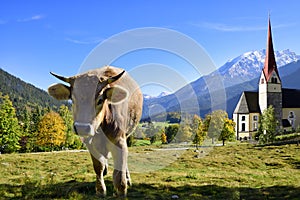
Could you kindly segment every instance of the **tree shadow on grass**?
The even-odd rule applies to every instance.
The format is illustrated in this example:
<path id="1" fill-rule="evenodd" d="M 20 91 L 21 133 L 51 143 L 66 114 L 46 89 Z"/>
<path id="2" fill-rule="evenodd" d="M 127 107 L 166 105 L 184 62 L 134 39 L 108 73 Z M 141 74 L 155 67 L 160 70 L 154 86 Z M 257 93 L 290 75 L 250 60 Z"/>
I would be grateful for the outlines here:
<path id="1" fill-rule="evenodd" d="M 246 188 L 248 187 L 235 188 L 223 187 L 215 185 L 209 185 L 189 186 L 189 185 L 174 187 L 166 185 L 159 186 L 145 183 L 141 184 L 135 184 L 128 189 L 128 199 L 147 199 L 151 200 L 172 199 L 188 199 L 186 200 L 195 199 L 228 199 L 232 200 L 239 199 L 251 200 L 262 199 L 299 199 L 300 195 L 300 187 L 284 186 L 276 186 L 260 188 Z M 99 197 L 95 195 L 95 182 L 79 182 L 74 180 L 69 182 L 54 184 L 50 184 L 46 186 L 37 185 L 32 183 L 28 183 L 21 186 L 12 186 L 8 184 L 0 184 L 0 199 L 76 199 L 98 199 Z M 100 199 L 116 199 L 113 195 L 113 187 L 111 179 L 106 181 L 108 196 Z"/>

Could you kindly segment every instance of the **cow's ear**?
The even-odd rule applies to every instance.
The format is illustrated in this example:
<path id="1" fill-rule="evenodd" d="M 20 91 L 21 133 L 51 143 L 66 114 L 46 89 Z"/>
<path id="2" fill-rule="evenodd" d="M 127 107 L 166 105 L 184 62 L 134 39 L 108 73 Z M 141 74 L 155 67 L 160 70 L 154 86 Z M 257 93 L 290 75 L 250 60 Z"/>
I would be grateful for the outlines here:
<path id="1" fill-rule="evenodd" d="M 50 86 L 49 85 L 48 92 L 52 97 L 53 97 L 58 100 L 66 100 L 70 99 L 71 95 L 71 91 L 70 87 L 67 86 L 63 84 L 59 83 L 58 84 L 54 84 Z"/>
<path id="2" fill-rule="evenodd" d="M 123 101 L 127 99 L 128 95 L 128 94 L 127 90 L 119 86 L 113 86 L 113 87 L 106 89 L 105 92 L 106 99 L 107 99 L 109 103 L 114 104 L 119 104 L 123 102 Z"/>

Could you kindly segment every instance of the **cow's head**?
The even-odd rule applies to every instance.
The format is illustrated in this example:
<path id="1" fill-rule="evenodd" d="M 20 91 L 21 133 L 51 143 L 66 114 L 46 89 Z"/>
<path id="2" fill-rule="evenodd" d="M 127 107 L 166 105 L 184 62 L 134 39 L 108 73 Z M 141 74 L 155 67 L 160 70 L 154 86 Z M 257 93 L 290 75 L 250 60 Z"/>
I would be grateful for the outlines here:
<path id="1" fill-rule="evenodd" d="M 74 121 L 74 126 L 76 133 L 80 136 L 85 137 L 94 136 L 103 120 L 108 108 L 109 108 L 109 104 L 118 104 L 123 102 L 127 98 L 128 94 L 126 90 L 118 85 L 114 84 L 117 80 L 121 78 L 125 71 L 124 71 L 114 76 L 104 76 L 99 77 L 98 73 L 87 73 L 71 77 L 63 77 L 52 73 L 50 74 L 70 85 L 67 85 L 59 83 L 52 85 L 48 88 L 48 93 L 55 98 L 59 100 L 72 100 L 73 113 Z"/>

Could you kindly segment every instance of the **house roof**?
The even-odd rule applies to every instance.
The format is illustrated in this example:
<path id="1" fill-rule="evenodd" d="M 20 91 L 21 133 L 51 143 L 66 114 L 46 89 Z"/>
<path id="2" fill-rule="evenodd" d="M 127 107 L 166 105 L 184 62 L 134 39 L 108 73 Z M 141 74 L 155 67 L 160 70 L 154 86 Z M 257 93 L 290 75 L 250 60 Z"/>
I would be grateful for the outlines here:
<path id="1" fill-rule="evenodd" d="M 292 89 L 282 88 L 282 107 L 285 108 L 300 108 L 300 90 L 294 89 Z"/>
<path id="2" fill-rule="evenodd" d="M 272 38 L 271 23 L 270 19 L 269 17 L 268 28 L 267 45 L 266 50 L 266 54 L 264 66 L 263 71 L 266 79 L 268 82 L 274 70 L 276 72 L 279 78 L 280 79 L 276 63 L 274 51 Z"/>
<path id="3" fill-rule="evenodd" d="M 245 91 L 241 96 L 237 106 L 234 112 L 235 113 L 243 114 L 252 113 L 260 113 L 260 110 L 258 100 L 258 92 L 253 92 Z"/>

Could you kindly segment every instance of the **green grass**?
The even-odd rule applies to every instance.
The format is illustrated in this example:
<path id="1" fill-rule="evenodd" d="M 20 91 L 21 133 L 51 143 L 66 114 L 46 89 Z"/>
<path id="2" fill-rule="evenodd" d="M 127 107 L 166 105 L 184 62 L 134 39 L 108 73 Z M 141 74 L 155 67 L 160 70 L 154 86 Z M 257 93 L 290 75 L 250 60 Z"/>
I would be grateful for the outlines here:
<path id="1" fill-rule="evenodd" d="M 133 146 L 137 147 L 140 146 L 147 146 L 151 145 L 150 140 L 142 139 L 135 139 L 134 142 Z M 156 145 L 157 146 L 162 144 L 161 141 L 156 141 L 156 142 L 152 144 L 153 145 Z"/>
<path id="2" fill-rule="evenodd" d="M 290 133 L 292 134 L 288 134 L 280 135 L 275 137 L 275 141 L 280 141 L 289 140 L 293 139 L 300 138 L 300 133 Z"/>
<path id="3" fill-rule="evenodd" d="M 247 144 L 234 144 L 223 147 L 203 148 L 196 152 L 192 149 L 188 150 L 160 150 L 156 147 L 142 146 L 130 148 L 129 166 L 133 183 L 128 192 L 128 199 L 171 199 L 172 195 L 177 195 L 181 199 L 299 199 L 300 195 L 300 146 L 292 145 L 257 147 Z M 88 152 L 60 152 L 58 153 L 26 154 L 6 154 L 0 155 L 0 199 L 96 199 L 94 188 L 95 176 Z M 108 175 L 105 179 L 108 191 L 108 199 L 113 199 L 112 169 L 110 166 Z"/>

